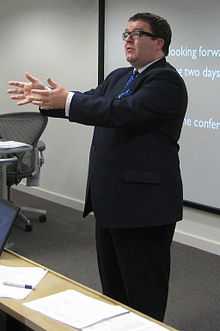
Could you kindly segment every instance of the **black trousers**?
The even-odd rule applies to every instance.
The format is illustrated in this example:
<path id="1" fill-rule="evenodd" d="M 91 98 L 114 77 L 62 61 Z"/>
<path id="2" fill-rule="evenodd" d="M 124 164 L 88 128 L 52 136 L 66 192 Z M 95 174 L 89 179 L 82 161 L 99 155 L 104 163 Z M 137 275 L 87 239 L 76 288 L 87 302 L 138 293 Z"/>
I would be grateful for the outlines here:
<path id="1" fill-rule="evenodd" d="M 96 221 L 96 235 L 97 257 L 101 281 L 104 294 L 141 312 L 163 322 L 167 301 L 169 280 L 170 268 L 170 248 L 175 228 L 175 224 L 171 224 L 162 226 L 141 228 L 111 229 L 102 227 Z"/>
<path id="2" fill-rule="evenodd" d="M 12 317 L 8 315 L 6 317 L 5 330 L 8 331 L 30 331 L 33 330 L 29 328 L 18 321 Z"/>

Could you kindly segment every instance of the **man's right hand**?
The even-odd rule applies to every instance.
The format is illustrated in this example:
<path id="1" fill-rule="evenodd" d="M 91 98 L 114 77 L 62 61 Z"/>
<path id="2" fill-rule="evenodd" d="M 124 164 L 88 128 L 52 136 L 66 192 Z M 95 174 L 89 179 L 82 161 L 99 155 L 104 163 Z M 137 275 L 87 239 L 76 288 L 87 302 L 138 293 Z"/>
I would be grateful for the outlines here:
<path id="1" fill-rule="evenodd" d="M 32 102 L 31 97 L 30 99 L 32 89 L 38 89 L 42 90 L 47 89 L 44 85 L 40 80 L 29 73 L 25 73 L 25 77 L 28 81 L 29 82 L 13 81 L 9 81 L 8 83 L 10 87 L 8 90 L 9 95 L 10 93 L 10 98 L 17 101 L 17 105 L 24 105 Z"/>

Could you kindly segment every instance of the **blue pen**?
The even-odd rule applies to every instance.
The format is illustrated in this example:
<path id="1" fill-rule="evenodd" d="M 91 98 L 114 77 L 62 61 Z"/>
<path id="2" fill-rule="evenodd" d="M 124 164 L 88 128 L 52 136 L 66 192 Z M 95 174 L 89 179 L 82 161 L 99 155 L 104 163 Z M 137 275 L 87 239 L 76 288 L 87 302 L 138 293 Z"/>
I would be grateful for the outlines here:
<path id="1" fill-rule="evenodd" d="M 20 283 L 16 282 L 11 282 L 5 281 L 4 280 L 3 285 L 15 287 L 27 289 L 35 290 L 35 287 L 29 284 Z"/>

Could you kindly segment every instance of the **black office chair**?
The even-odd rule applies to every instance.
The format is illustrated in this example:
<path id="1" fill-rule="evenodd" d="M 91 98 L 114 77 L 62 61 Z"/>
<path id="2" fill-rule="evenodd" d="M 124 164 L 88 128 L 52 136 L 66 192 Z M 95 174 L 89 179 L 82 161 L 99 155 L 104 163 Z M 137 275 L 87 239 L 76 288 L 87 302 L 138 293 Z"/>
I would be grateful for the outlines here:
<path id="1" fill-rule="evenodd" d="M 45 149 L 45 145 L 42 141 L 38 141 L 46 126 L 48 121 L 48 118 L 36 112 L 20 112 L 18 113 L 7 113 L 0 115 L 0 139 L 14 141 L 18 141 L 32 145 L 33 149 L 16 155 L 18 161 L 7 166 L 7 176 L 8 200 L 11 200 L 11 189 L 12 185 L 20 183 L 22 179 L 26 178 L 26 186 L 39 186 L 39 181 L 40 169 L 44 162 L 43 153 Z M 46 222 L 46 211 L 39 209 L 27 207 L 20 207 L 19 219 L 21 219 L 25 226 L 25 231 L 32 231 L 32 225 L 30 219 L 24 214 L 36 214 L 41 222 Z M 6 156 L 10 157 L 10 155 Z"/>

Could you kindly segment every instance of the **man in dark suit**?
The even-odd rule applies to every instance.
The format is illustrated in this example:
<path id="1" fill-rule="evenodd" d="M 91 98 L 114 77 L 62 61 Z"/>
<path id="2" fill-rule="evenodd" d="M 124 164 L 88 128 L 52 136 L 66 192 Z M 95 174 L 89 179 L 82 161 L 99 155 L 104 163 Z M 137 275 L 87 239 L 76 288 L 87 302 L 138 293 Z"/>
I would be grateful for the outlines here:
<path id="1" fill-rule="evenodd" d="M 29 74 L 25 75 L 29 83 L 13 81 L 9 83 L 12 87 L 9 91 L 12 99 L 17 100 L 19 104 L 32 103 L 40 106 L 43 113 L 48 116 L 65 117 L 74 122 L 96 126 L 91 148 L 84 216 L 93 210 L 96 218 L 96 239 L 98 263 L 104 294 L 159 320 L 163 320 L 167 301 L 170 266 L 170 249 L 176 222 L 182 220 L 182 185 L 178 154 L 179 149 L 178 142 L 187 105 L 187 94 L 185 84 L 173 66 L 167 63 L 165 58 L 168 53 L 171 37 L 171 28 L 165 19 L 150 13 L 139 13 L 130 18 L 123 36 L 126 59 L 133 67 L 115 69 L 96 89 L 83 93 L 77 91 L 69 92 L 63 87 L 49 78 L 48 82 L 51 89 L 46 88 L 38 79 Z"/>

